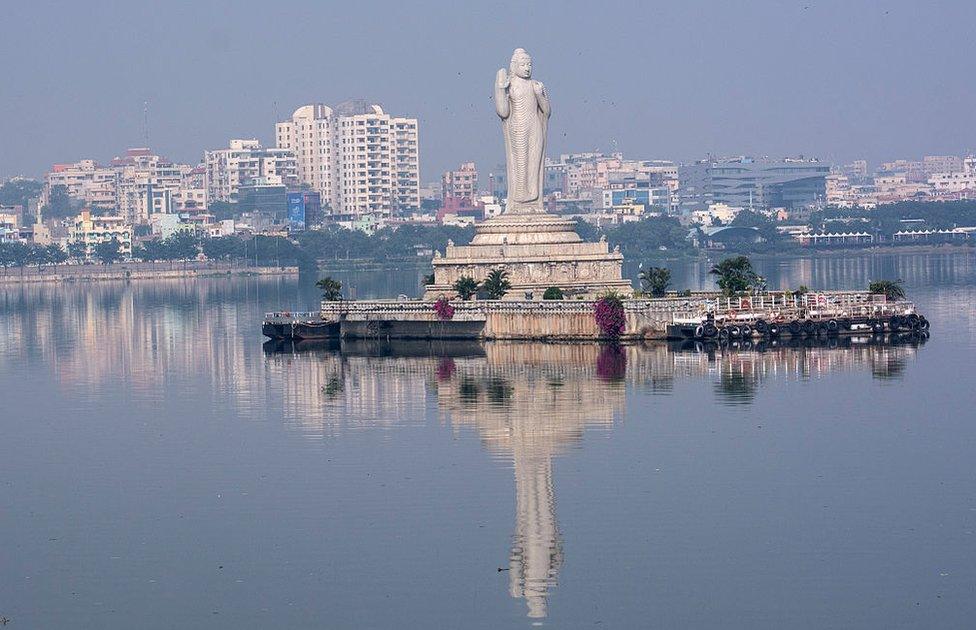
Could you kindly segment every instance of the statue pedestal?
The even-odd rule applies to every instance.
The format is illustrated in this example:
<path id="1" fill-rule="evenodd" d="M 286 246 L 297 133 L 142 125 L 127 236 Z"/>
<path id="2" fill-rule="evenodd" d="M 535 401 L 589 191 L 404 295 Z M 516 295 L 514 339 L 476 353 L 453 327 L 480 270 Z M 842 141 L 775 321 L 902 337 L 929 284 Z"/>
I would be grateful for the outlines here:
<path id="1" fill-rule="evenodd" d="M 575 222 L 545 213 L 503 214 L 478 224 L 475 236 L 470 245 L 449 245 L 442 257 L 438 251 L 433 260 L 434 283 L 426 287 L 424 298 L 432 301 L 443 295 L 454 297 L 453 285 L 461 276 L 469 276 L 481 283 L 492 269 L 505 269 L 512 287 L 504 297 L 510 299 L 540 299 L 548 287 L 560 287 L 567 298 L 593 299 L 611 290 L 630 296 L 634 291 L 621 274 L 622 256 L 618 251 L 611 252 L 605 239 L 595 243 L 584 242 L 575 231 Z"/>

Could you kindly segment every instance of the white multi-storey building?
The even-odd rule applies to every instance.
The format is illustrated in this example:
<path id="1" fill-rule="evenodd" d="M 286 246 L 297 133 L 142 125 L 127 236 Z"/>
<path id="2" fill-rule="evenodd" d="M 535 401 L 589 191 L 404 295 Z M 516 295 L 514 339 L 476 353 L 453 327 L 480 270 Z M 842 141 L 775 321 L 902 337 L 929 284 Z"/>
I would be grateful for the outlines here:
<path id="1" fill-rule="evenodd" d="M 72 164 L 55 164 L 47 175 L 43 203 L 49 203 L 51 190 L 56 186 L 65 186 L 68 196 L 83 201 L 86 205 L 114 209 L 130 224 L 147 224 L 152 214 L 172 211 L 171 196 L 182 188 L 184 178 L 194 170 L 191 166 L 172 162 L 155 154 L 149 148 L 134 148 L 128 150 L 123 156 L 115 157 L 110 165 L 102 166 L 88 158 Z"/>
<path id="2" fill-rule="evenodd" d="M 256 184 L 294 186 L 298 183 L 296 159 L 293 150 L 277 148 L 262 148 L 259 141 L 255 139 L 232 139 L 228 148 L 205 152 L 206 186 L 208 200 L 231 201 L 236 200 L 241 187 Z"/>
<path id="3" fill-rule="evenodd" d="M 118 242 L 120 253 L 125 257 L 130 256 L 132 251 L 132 227 L 122 216 L 94 216 L 88 211 L 84 211 L 77 216 L 72 224 L 69 237 L 70 241 L 80 243 L 85 246 L 85 255 L 90 258 L 93 254 L 97 244 L 114 240 Z"/>
<path id="4" fill-rule="evenodd" d="M 970 172 L 957 172 L 935 173 L 929 178 L 928 182 L 932 187 L 933 191 L 937 193 L 957 193 L 965 191 L 976 191 L 976 172 L 968 171 Z"/>
<path id="5" fill-rule="evenodd" d="M 75 163 L 67 164 L 54 164 L 46 176 L 46 184 L 42 199 L 42 204 L 48 204 L 51 191 L 55 186 L 63 186 L 70 197 L 82 200 L 89 205 L 97 205 L 107 207 L 114 207 L 116 203 L 116 194 L 119 174 L 116 169 L 101 166 L 93 159 L 84 159 Z"/>
<path id="6" fill-rule="evenodd" d="M 276 123 L 276 141 L 278 148 L 293 151 L 296 156 L 300 181 L 320 193 L 332 210 L 331 214 L 353 219 L 366 216 L 379 220 L 391 218 L 394 212 L 412 210 L 420 207 L 418 128 L 417 119 L 392 117 L 379 106 L 357 100 L 345 102 L 333 108 L 320 104 L 306 105 L 297 109 L 289 120 Z"/>
<path id="7" fill-rule="evenodd" d="M 130 224 L 147 224 L 153 214 L 173 212 L 172 195 L 181 188 L 184 175 L 192 170 L 191 166 L 184 164 L 177 164 L 156 155 L 146 148 L 128 150 L 125 156 L 113 160 L 112 166 L 119 174 L 117 189 L 117 211 Z"/>
<path id="8" fill-rule="evenodd" d="M 297 173 L 299 180 L 321 194 L 323 200 L 331 200 L 333 183 L 333 109 L 323 104 L 319 103 L 299 107 L 293 114 L 291 120 L 276 123 L 276 148 L 293 151 L 296 159 Z"/>

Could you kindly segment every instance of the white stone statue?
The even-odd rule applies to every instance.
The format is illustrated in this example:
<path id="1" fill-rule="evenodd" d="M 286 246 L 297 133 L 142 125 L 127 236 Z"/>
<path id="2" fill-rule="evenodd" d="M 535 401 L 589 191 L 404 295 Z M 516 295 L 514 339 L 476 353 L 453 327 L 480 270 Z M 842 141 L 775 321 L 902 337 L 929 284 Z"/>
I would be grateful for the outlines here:
<path id="1" fill-rule="evenodd" d="M 549 97 L 542 83 L 531 79 L 532 59 L 524 49 L 519 48 L 514 51 L 510 65 L 510 74 L 503 68 L 497 72 L 494 94 L 496 112 L 501 119 L 505 139 L 508 189 L 505 214 L 522 214 L 534 212 L 543 212 L 544 166 L 548 119 L 551 113 Z"/>

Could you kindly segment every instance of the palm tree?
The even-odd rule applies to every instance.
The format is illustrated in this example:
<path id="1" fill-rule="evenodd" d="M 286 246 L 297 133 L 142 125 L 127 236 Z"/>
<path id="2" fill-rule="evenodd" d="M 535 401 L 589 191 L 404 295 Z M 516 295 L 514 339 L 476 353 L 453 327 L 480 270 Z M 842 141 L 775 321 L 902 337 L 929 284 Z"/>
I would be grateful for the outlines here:
<path id="1" fill-rule="evenodd" d="M 342 287 L 342 283 L 330 277 L 331 276 L 327 276 L 316 282 L 316 287 L 322 291 L 323 300 L 331 302 L 334 301 L 340 301 L 342 297 L 341 291 Z"/>
<path id="2" fill-rule="evenodd" d="M 478 291 L 479 283 L 469 276 L 461 276 L 452 286 L 462 300 L 468 300 Z"/>
<path id="3" fill-rule="evenodd" d="M 869 283 L 869 291 L 874 294 L 884 294 L 887 299 L 894 301 L 902 299 L 906 296 L 905 291 L 902 285 L 902 280 L 880 280 Z"/>
<path id="4" fill-rule="evenodd" d="M 671 273 L 669 269 L 661 267 L 652 266 L 644 269 L 640 272 L 640 280 L 643 291 L 649 293 L 655 297 L 663 297 L 667 288 L 671 282 Z"/>
<path id="5" fill-rule="evenodd" d="M 487 294 L 489 299 L 501 299 L 511 287 L 511 283 L 508 280 L 508 272 L 503 269 L 492 269 L 489 273 L 482 285 Z"/>
<path id="6" fill-rule="evenodd" d="M 755 284 L 759 279 L 748 258 L 744 256 L 739 256 L 726 259 L 713 266 L 709 273 L 719 277 L 717 284 L 727 297 L 745 291 Z"/>

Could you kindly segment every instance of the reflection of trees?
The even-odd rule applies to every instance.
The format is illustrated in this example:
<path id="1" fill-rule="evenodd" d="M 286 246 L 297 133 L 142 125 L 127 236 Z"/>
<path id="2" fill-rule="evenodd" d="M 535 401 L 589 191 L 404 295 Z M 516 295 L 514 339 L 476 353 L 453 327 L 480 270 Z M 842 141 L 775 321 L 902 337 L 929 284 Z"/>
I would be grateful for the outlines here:
<path id="1" fill-rule="evenodd" d="M 504 405 L 510 400 L 514 393 L 514 388 L 506 379 L 496 377 L 488 379 L 485 388 L 488 402 L 493 405 Z"/>
<path id="2" fill-rule="evenodd" d="M 915 350 L 912 346 L 890 346 L 868 338 L 865 342 L 846 339 L 818 342 L 740 344 L 734 347 L 696 344 L 672 346 L 661 344 L 615 347 L 593 345 L 493 343 L 480 346 L 480 353 L 462 349 L 453 354 L 409 344 L 402 353 L 397 346 L 343 345 L 339 352 L 288 356 L 297 363 L 285 371 L 283 358 L 270 354 L 269 362 L 282 372 L 272 379 L 290 390 L 283 397 L 289 415 L 311 432 L 336 431 L 344 425 L 396 423 L 424 414 L 433 395 L 444 420 L 454 427 L 467 427 L 476 432 L 487 450 L 512 464 L 515 494 L 514 527 L 509 558 L 509 593 L 524 601 L 530 618 L 547 617 L 549 592 L 555 587 L 564 557 L 564 542 L 557 519 L 554 459 L 581 441 L 586 430 L 611 426 L 624 407 L 628 388 L 635 387 L 657 392 L 668 391 L 679 378 L 712 383 L 719 403 L 750 404 L 766 380 L 816 377 L 829 372 L 859 369 L 867 371 L 896 359 L 906 365 Z M 338 363 L 342 365 L 345 386 L 333 404 L 323 405 L 320 397 L 307 406 L 300 403 L 303 392 L 310 390 L 299 381 L 310 378 L 320 386 L 328 383 Z"/>
<path id="3" fill-rule="evenodd" d="M 716 384 L 715 389 L 719 396 L 729 403 L 742 404 L 748 404 L 754 399 L 758 385 L 757 380 L 743 372 L 740 365 L 721 370 L 720 379 Z"/>
<path id="4" fill-rule="evenodd" d="M 907 367 L 907 361 L 902 357 L 895 357 L 885 356 L 872 363 L 872 377 L 879 380 L 899 380 L 903 377 Z"/>
<path id="5" fill-rule="evenodd" d="M 467 406 L 472 406 L 477 404 L 480 394 L 480 390 L 475 380 L 469 377 L 462 376 L 459 380 L 458 391 L 458 398 L 461 403 Z"/>
<path id="6" fill-rule="evenodd" d="M 322 388 L 322 392 L 328 400 L 335 400 L 345 389 L 343 378 L 341 374 L 337 374 L 330 377 L 327 383 Z"/>

